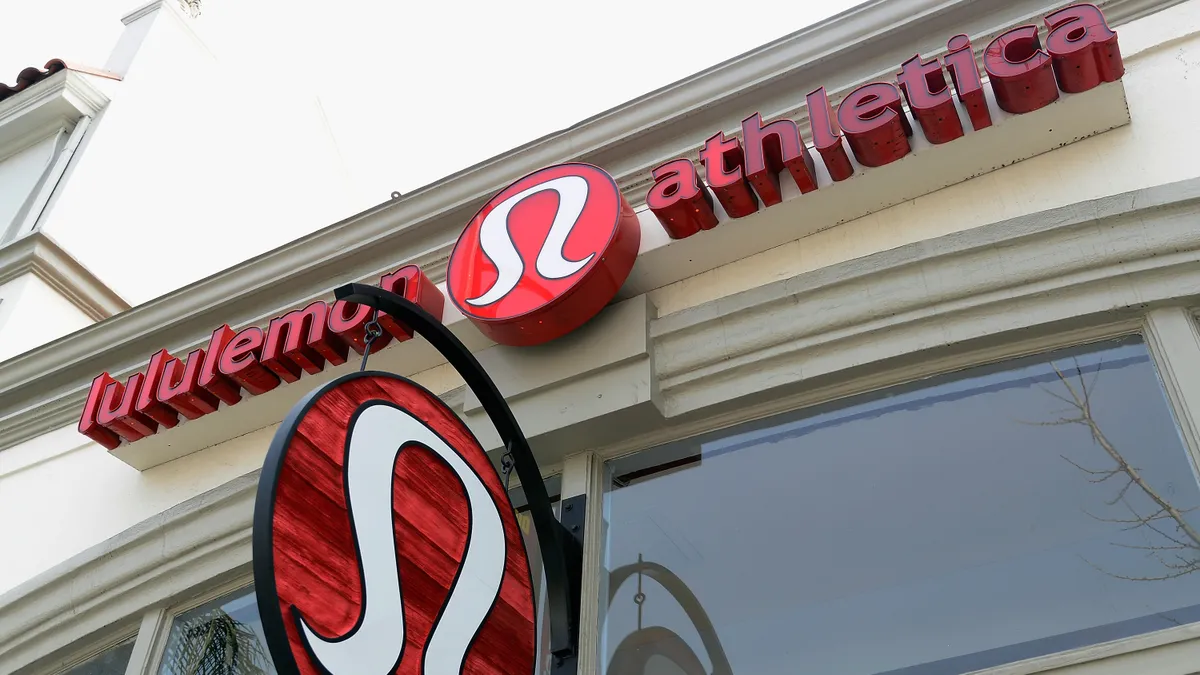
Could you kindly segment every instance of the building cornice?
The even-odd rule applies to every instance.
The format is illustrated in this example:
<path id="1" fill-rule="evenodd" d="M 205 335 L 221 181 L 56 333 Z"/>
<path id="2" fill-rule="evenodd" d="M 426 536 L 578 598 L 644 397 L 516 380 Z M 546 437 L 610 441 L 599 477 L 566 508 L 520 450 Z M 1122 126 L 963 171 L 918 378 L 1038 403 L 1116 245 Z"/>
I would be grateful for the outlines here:
<path id="1" fill-rule="evenodd" d="M 1190 226 L 1200 202 L 1200 179 L 1193 178 L 1042 211 L 875 253 L 773 282 L 655 319 L 649 327 L 665 418 L 693 415 L 754 398 L 769 398 L 772 409 L 794 409 L 841 396 L 812 385 L 822 381 L 858 394 L 864 385 L 848 382 L 845 373 L 869 364 L 878 388 L 974 363 L 950 355 L 951 366 L 936 366 L 941 351 L 987 339 L 1007 344 L 991 350 L 1000 359 L 1008 348 L 1024 354 L 1087 339 L 1071 336 L 1080 325 L 1119 325 L 1116 334 L 1140 331 L 1138 316 L 1150 307 L 1193 305 L 1200 296 L 1200 235 Z M 1046 340 L 1022 344 L 1020 335 L 1037 335 L 1040 327 L 1053 326 Z M 881 367 L 879 363 L 906 358 L 911 362 L 900 368 Z M 802 384 L 805 390 L 789 400 L 787 389 Z"/>
<path id="2" fill-rule="evenodd" d="M 31 137 L 38 137 L 57 129 L 70 130 L 83 116 L 94 117 L 108 104 L 109 98 L 88 79 L 93 76 L 67 69 L 57 73 L 0 103 L 0 157 L 6 156 L 23 144 L 29 144 Z"/>
<path id="3" fill-rule="evenodd" d="M 123 25 L 128 25 L 154 13 L 161 9 L 164 4 L 164 0 L 154 0 L 132 10 L 121 19 Z"/>
<path id="4" fill-rule="evenodd" d="M 40 231 L 25 235 L 0 248 L 0 284 L 31 272 L 95 321 L 100 321 L 130 309 L 130 305 L 81 264 L 66 252 L 50 237 Z"/>
<path id="5" fill-rule="evenodd" d="M 573 159 L 600 164 L 616 176 L 634 200 L 639 202 L 650 166 L 694 150 L 713 129 L 732 127 L 749 109 L 760 108 L 766 113 L 803 99 L 812 82 L 826 82 L 831 89 L 844 90 L 904 61 L 914 43 L 934 50 L 959 31 L 979 36 L 1066 3 L 1041 0 L 876 0 L 558 132 L 481 163 L 121 314 L 0 364 L 0 449 L 74 421 L 92 377 L 103 368 L 118 376 L 141 367 L 148 355 L 161 348 L 177 349 L 193 345 L 218 324 L 240 325 L 264 319 L 270 313 L 324 295 L 341 283 L 366 280 L 401 263 L 421 264 L 436 282 L 444 273 L 444 262 L 460 230 L 485 199 L 510 182 L 542 166 Z M 1112 0 L 1098 2 L 1114 24 L 1172 5 L 1180 0 Z"/>

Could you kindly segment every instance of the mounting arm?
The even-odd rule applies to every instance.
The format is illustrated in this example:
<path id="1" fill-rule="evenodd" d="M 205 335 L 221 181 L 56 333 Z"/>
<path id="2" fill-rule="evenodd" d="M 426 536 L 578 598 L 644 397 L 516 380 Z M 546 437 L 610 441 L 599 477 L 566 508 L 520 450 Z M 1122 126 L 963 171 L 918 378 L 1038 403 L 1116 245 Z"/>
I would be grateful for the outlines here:
<path id="1" fill-rule="evenodd" d="M 395 293 L 364 284 L 348 284 L 335 289 L 335 295 L 338 300 L 365 305 L 390 315 L 434 346 L 458 372 L 478 399 L 497 430 L 511 458 L 525 494 L 539 545 L 547 582 L 546 591 L 550 624 L 550 650 L 560 665 L 574 660 L 578 650 L 582 556 L 581 545 L 556 518 L 539 468 L 527 441 L 512 412 L 492 380 L 472 354 L 448 328 L 419 306 Z"/>

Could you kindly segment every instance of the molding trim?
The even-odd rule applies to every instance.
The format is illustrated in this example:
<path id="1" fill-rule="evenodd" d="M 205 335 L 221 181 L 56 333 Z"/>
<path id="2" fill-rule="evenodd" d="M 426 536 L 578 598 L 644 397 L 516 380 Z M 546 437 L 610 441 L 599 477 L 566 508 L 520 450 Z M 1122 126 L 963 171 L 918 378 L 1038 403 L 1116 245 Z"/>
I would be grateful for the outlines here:
<path id="1" fill-rule="evenodd" d="M 1193 374 L 1200 370 L 1200 325 L 1191 311 L 1182 307 L 1166 307 L 1150 311 L 1145 317 L 1144 328 L 1147 340 L 1157 361 L 1158 369 L 1163 385 L 1174 408 L 1175 418 L 1180 427 L 1181 434 L 1192 455 L 1193 466 L 1200 467 L 1200 428 L 1196 427 L 1200 419 L 1200 382 Z"/>
<path id="2" fill-rule="evenodd" d="M 121 18 L 121 23 L 127 26 L 132 23 L 161 9 L 165 0 L 153 0 L 144 5 L 133 10 Z"/>
<path id="3" fill-rule="evenodd" d="M 888 359 L 930 359 L 940 350 L 983 338 L 994 340 L 1054 324 L 1110 322 L 1152 306 L 1190 303 L 1200 297 L 1200 233 L 1194 228 L 1195 212 L 1200 209 L 1200 179 L 1192 179 L 1057 208 L 897 248 L 786 279 L 656 319 L 650 326 L 665 415 L 672 418 L 744 398 L 786 395 L 787 389 L 870 364 L 877 372 Z"/>
<path id="4" fill-rule="evenodd" d="M 81 115 L 95 117 L 107 106 L 110 101 L 109 97 L 92 83 L 90 77 L 97 77 L 109 80 L 119 80 L 120 76 L 102 71 L 87 72 L 68 69 L 66 73 L 65 92 L 67 98 Z"/>
<path id="5" fill-rule="evenodd" d="M 30 136 L 44 129 L 64 128 L 69 132 L 78 120 L 85 116 L 94 117 L 109 104 L 109 97 L 88 80 L 91 76 L 68 69 L 59 72 L 25 90 L 18 96 L 13 96 L 0 103 L 0 147 L 7 147 L 26 142 Z"/>
<path id="6" fill-rule="evenodd" d="M 38 230 L 17 239 L 0 248 L 0 284 L 31 272 L 95 321 L 100 321 L 130 309 L 130 305 L 64 250 L 50 237 Z"/>
<path id="7" fill-rule="evenodd" d="M 600 445 L 623 439 L 643 429 L 662 426 L 663 419 L 648 328 L 657 308 L 643 295 L 612 305 L 592 320 L 597 329 L 578 332 L 552 344 L 531 349 L 496 346 L 477 353 L 478 361 L 492 374 L 514 414 L 519 420 L 539 464 L 563 463 L 568 455 L 582 450 L 581 444 Z M 483 414 L 472 394 L 468 391 L 461 416 L 486 451 L 501 453 L 504 447 L 490 420 Z"/>
<path id="8" fill-rule="evenodd" d="M 185 21 L 190 21 L 191 17 L 188 16 L 180 5 L 180 0 L 151 0 L 151 1 L 131 11 L 121 19 L 123 25 L 127 26 L 162 9 L 169 11 L 174 16 Z"/>
<path id="9" fill-rule="evenodd" d="M 56 659 L 77 640 L 113 625 L 136 625 L 145 610 L 154 605 L 173 604 L 205 590 L 222 579 L 245 573 L 250 562 L 253 505 L 259 477 L 256 471 L 166 511 L 1 595 L 0 605 L 6 608 L 0 616 L 0 672 L 35 672 Z"/>

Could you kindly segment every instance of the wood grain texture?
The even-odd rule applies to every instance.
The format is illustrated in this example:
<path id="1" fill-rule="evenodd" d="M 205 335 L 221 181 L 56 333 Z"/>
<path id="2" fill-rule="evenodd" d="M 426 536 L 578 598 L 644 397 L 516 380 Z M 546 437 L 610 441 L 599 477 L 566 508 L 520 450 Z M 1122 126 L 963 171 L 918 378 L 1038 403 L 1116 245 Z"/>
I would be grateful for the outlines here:
<path id="1" fill-rule="evenodd" d="M 294 606 L 317 633 L 328 638 L 342 637 L 354 628 L 363 610 L 362 582 L 345 495 L 343 466 L 348 428 L 355 411 L 368 401 L 386 401 L 402 407 L 424 421 L 467 461 L 483 480 L 501 512 L 508 553 L 499 597 L 476 637 L 462 668 L 464 674 L 528 674 L 534 669 L 535 612 L 529 566 L 516 517 L 491 462 L 462 422 L 438 398 L 411 382 L 382 376 L 368 376 L 345 380 L 326 391 L 300 419 L 286 449 L 277 480 L 271 536 L 275 586 L 292 653 L 302 674 L 317 675 L 322 671 L 311 660 L 292 617 Z M 395 673 L 403 675 L 420 675 L 424 649 L 461 564 L 468 533 L 469 508 L 461 481 L 441 459 L 423 447 L 405 446 L 394 464 L 393 517 L 406 629 L 404 652 Z"/>

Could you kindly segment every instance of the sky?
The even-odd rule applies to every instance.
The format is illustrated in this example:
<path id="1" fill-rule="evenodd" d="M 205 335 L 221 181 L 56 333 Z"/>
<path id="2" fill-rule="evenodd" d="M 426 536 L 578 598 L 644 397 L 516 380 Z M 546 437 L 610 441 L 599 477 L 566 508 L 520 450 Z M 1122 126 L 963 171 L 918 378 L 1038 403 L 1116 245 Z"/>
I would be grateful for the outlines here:
<path id="1" fill-rule="evenodd" d="M 243 69 L 248 77 L 275 77 L 319 98 L 358 194 L 358 209 L 387 200 L 393 189 L 405 192 L 587 118 L 857 5 L 857 0 L 760 0 L 752 4 L 697 0 L 681 3 L 652 0 L 611 0 L 594 4 L 541 0 L 514 2 L 407 2 L 392 0 L 349 0 L 339 3 L 299 0 L 283 3 L 256 0 L 205 0 L 194 26 L 218 57 Z M 122 28 L 119 18 L 142 3 L 137 0 L 42 0 L 0 3 L 0 25 L 7 27 L 0 48 L 0 82 L 12 82 L 18 71 L 56 57 L 102 67 Z M 737 11 L 753 7 L 753 17 Z M 458 130 L 449 137 L 436 131 Z"/>

